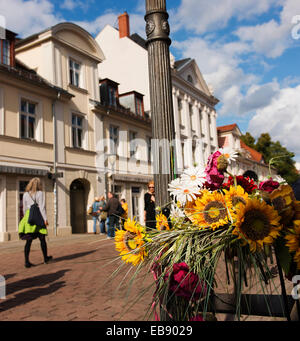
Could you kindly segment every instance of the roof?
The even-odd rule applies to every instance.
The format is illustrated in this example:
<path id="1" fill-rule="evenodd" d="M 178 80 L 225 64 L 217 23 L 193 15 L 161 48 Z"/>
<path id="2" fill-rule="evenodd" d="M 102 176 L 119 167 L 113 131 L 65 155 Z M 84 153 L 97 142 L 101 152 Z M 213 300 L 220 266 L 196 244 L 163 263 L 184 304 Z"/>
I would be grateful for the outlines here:
<path id="1" fill-rule="evenodd" d="M 26 67 L 26 65 L 17 60 L 16 61 L 16 67 L 12 67 L 4 64 L 0 64 L 0 72 L 8 73 L 10 75 L 20 80 L 23 80 L 34 84 L 40 87 L 42 87 L 54 90 L 54 91 L 62 93 L 71 98 L 74 96 L 67 91 L 59 87 L 53 85 L 34 71 Z"/>
<path id="2" fill-rule="evenodd" d="M 147 50 L 146 41 L 146 40 L 136 33 L 135 33 L 133 34 L 132 34 L 129 38 L 139 45 L 143 48 Z"/>
<path id="3" fill-rule="evenodd" d="M 182 67 L 184 65 L 192 60 L 191 58 L 186 58 L 184 59 L 175 61 L 175 68 L 178 69 Z"/>
<path id="4" fill-rule="evenodd" d="M 263 155 L 257 151 L 252 148 L 248 146 L 241 140 L 240 141 L 241 148 L 242 148 L 249 152 L 250 155 L 253 160 L 259 163 L 263 161 Z"/>
<path id="5" fill-rule="evenodd" d="M 237 126 L 236 122 L 235 124 L 232 124 L 223 126 L 217 127 L 218 132 L 226 132 L 234 130 Z"/>

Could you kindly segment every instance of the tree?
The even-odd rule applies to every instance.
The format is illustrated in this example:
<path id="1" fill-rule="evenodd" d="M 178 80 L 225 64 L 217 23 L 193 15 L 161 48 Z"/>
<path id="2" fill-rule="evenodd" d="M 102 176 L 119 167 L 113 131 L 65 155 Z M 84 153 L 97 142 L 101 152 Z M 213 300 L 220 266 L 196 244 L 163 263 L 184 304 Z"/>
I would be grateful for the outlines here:
<path id="1" fill-rule="evenodd" d="M 279 141 L 274 142 L 268 133 L 262 133 L 255 143 L 255 140 L 249 132 L 245 133 L 241 138 L 245 144 L 261 153 L 263 156 L 264 160 L 267 164 L 271 163 L 272 166 L 276 169 L 278 174 L 283 178 L 290 184 L 292 184 L 297 181 L 300 177 L 295 166 L 295 162 L 293 159 L 295 155 L 284 147 L 283 147 Z"/>
<path id="2" fill-rule="evenodd" d="M 255 142 L 256 142 L 254 137 L 248 132 L 246 132 L 246 134 L 241 136 L 241 140 L 248 146 L 254 149 L 255 149 Z"/>

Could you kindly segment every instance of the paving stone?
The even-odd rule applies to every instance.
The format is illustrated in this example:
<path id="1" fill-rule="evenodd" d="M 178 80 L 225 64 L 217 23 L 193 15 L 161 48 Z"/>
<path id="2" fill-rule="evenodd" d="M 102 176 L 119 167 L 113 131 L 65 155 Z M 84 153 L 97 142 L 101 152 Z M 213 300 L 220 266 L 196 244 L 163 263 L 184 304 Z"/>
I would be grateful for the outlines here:
<path id="1" fill-rule="evenodd" d="M 137 321 L 143 319 L 151 303 L 154 288 L 139 299 L 135 305 L 128 311 L 126 309 L 133 298 L 139 296 L 139 291 L 153 283 L 152 274 L 144 275 L 145 279 L 139 283 L 131 293 L 127 302 L 125 295 L 127 287 L 124 283 L 120 284 L 123 275 L 119 275 L 113 280 L 109 280 L 118 263 L 110 261 L 118 256 L 113 243 L 102 240 L 101 248 L 99 245 L 102 237 L 91 235 L 80 235 L 67 238 L 52 238 L 48 244 L 49 254 L 54 256 L 54 260 L 48 264 L 42 264 L 42 256 L 38 242 L 33 242 L 30 260 L 37 265 L 29 269 L 24 268 L 23 242 L 14 243 L 9 246 L 10 242 L 0 244 L 0 264 L 1 274 L 6 278 L 7 290 L 6 300 L 0 300 L 0 321 L 92 321 Z M 277 320 L 281 319 L 247 316 L 242 316 L 246 321 Z M 220 266 L 217 273 L 220 279 L 225 283 L 224 267 Z M 273 293 L 279 286 L 279 280 L 277 276 L 274 280 Z M 223 320 L 227 317 L 218 313 L 218 319 Z M 290 293 L 291 284 L 287 282 L 287 292 Z M 220 286 L 217 291 L 221 292 L 225 289 Z M 253 292 L 253 288 L 246 291 Z"/>

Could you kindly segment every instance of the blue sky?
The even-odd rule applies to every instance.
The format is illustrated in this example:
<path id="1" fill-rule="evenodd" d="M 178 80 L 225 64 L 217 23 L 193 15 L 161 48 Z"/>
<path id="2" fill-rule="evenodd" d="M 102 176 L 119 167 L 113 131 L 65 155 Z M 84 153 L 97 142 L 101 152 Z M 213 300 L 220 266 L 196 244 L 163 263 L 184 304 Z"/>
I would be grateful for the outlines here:
<path id="1" fill-rule="evenodd" d="M 218 117 L 217 125 L 237 123 L 243 132 L 249 131 L 255 138 L 264 132 L 269 132 L 274 141 L 278 140 L 296 155 L 295 159 L 300 167 L 300 141 L 299 137 L 300 125 L 300 0 L 167 0 L 167 7 L 170 17 L 171 37 L 172 41 L 171 52 L 178 59 L 190 57 L 195 59 L 207 83 L 214 87 L 214 94 L 221 101 L 217 107 Z M 19 0 L 0 0 L 0 15 L 5 17 L 7 27 L 25 37 L 62 21 L 72 21 L 82 26 L 94 36 L 107 24 L 116 26 L 118 15 L 126 10 L 130 16 L 131 33 L 137 32 L 145 38 L 145 0 L 139 0 Z"/>

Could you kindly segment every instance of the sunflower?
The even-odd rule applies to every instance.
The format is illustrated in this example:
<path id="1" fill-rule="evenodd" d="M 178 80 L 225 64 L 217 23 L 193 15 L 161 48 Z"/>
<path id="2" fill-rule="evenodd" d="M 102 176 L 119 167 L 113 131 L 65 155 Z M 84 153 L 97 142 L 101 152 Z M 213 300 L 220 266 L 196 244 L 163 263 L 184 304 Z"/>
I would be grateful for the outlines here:
<path id="1" fill-rule="evenodd" d="M 245 206 L 247 202 L 248 198 L 248 195 L 242 187 L 238 185 L 237 187 L 233 186 L 231 186 L 229 190 L 225 190 L 224 188 L 225 197 L 225 201 L 227 202 L 231 202 L 232 208 L 233 206 L 234 211 L 238 210 L 240 205 L 241 205 Z"/>
<path id="2" fill-rule="evenodd" d="M 287 226 L 291 221 L 294 215 L 294 202 L 296 201 L 294 193 L 292 187 L 288 185 L 280 185 L 279 188 L 274 190 L 270 195 L 270 199 L 272 203 L 275 208 L 279 213 L 282 219 L 282 223 Z"/>
<path id="3" fill-rule="evenodd" d="M 156 216 L 156 226 L 157 230 L 161 231 L 166 230 L 170 230 L 167 217 L 164 214 L 160 213 L 160 214 Z"/>
<path id="4" fill-rule="evenodd" d="M 229 224 L 228 208 L 223 195 L 217 191 L 211 192 L 204 190 L 202 196 L 198 198 L 192 203 L 185 207 L 186 214 L 191 221 L 201 229 L 210 228 L 214 230 L 219 227 Z"/>
<path id="5" fill-rule="evenodd" d="M 295 201 L 293 207 L 294 205 L 294 209 L 295 213 L 293 219 L 296 220 L 300 220 L 300 201 Z"/>
<path id="6" fill-rule="evenodd" d="M 125 230 L 117 230 L 115 236 L 115 242 L 116 250 L 120 252 L 120 256 L 125 263 L 132 263 L 134 266 L 142 262 L 146 254 L 145 250 L 143 246 L 145 244 L 144 239 L 145 235 L 145 231 L 143 227 L 138 224 L 135 220 L 128 219 L 124 224 Z"/>
<path id="7" fill-rule="evenodd" d="M 289 231 L 292 231 L 284 237 L 287 241 L 287 243 L 286 244 L 289 249 L 289 251 L 295 253 L 293 258 L 295 262 L 297 265 L 297 269 L 299 269 L 300 271 L 300 220 L 295 220 L 294 222 L 293 220 L 294 229 Z"/>
<path id="8" fill-rule="evenodd" d="M 233 230 L 233 234 L 238 236 L 238 239 L 243 239 L 245 244 L 248 243 L 250 247 L 250 251 L 253 252 L 263 247 L 263 244 L 272 244 L 274 240 L 279 236 L 282 227 L 280 223 L 280 217 L 277 212 L 273 207 L 258 199 L 248 199 L 246 206 L 240 205 L 236 215 L 237 220 L 235 229 Z"/>

